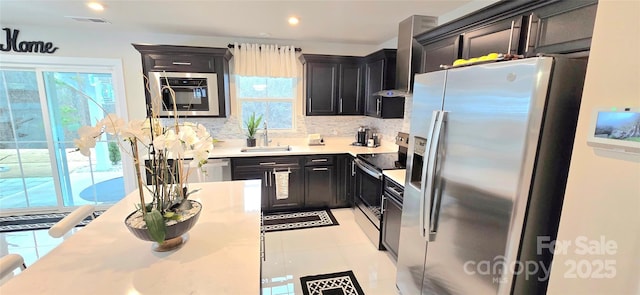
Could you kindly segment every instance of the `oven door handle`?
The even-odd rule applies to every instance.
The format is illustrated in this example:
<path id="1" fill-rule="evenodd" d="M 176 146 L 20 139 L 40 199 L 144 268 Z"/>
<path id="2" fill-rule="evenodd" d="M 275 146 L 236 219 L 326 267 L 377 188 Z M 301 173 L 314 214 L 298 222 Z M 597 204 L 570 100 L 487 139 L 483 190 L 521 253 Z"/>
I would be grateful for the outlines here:
<path id="1" fill-rule="evenodd" d="M 383 180 L 383 174 L 379 172 L 374 168 L 369 165 L 366 164 L 362 161 L 358 159 L 355 159 L 354 162 L 358 168 L 362 171 L 375 178 L 379 180 Z"/>

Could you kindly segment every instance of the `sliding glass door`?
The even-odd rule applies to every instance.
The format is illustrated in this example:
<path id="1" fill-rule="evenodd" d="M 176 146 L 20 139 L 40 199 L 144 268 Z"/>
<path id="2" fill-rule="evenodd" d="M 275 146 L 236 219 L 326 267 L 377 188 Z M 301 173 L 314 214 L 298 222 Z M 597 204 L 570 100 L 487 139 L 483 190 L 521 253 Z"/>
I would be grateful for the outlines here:
<path id="1" fill-rule="evenodd" d="M 67 68 L 35 67 L 12 68 L 0 67 L 0 209 L 4 211 L 68 211 L 63 208 L 86 204 L 107 205 L 120 200 L 125 194 L 122 161 L 118 141 L 103 134 L 89 158 L 75 151 L 73 141 L 77 137 L 77 130 L 84 125 L 93 125 L 108 113 L 116 113 L 117 101 L 114 90 L 113 73 L 102 69 L 90 69 L 75 70 Z"/>

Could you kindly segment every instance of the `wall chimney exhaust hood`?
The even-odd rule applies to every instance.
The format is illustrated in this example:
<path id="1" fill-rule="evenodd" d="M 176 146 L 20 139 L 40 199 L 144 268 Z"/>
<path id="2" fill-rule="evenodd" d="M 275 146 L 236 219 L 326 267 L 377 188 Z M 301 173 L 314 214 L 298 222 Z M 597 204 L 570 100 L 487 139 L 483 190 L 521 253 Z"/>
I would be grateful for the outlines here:
<path id="1" fill-rule="evenodd" d="M 412 92 L 414 74 L 419 71 L 421 66 L 422 50 L 422 46 L 413 37 L 425 32 L 437 26 L 437 17 L 414 15 L 402 21 L 399 25 L 396 64 L 396 84 L 395 89 L 389 90 L 382 90 L 373 94 L 385 97 L 391 97 L 406 96 Z"/>

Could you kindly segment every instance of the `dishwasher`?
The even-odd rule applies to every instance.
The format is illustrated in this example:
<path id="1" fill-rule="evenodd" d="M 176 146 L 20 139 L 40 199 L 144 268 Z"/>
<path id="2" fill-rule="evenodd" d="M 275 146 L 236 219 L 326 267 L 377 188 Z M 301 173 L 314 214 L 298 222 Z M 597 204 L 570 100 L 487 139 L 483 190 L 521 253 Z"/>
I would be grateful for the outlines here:
<path id="1" fill-rule="evenodd" d="M 207 163 L 199 167 L 191 167 L 190 164 L 192 160 L 188 159 L 183 160 L 183 171 L 189 171 L 188 178 L 187 179 L 188 183 L 211 182 L 231 181 L 231 167 L 229 158 L 216 158 L 214 159 L 208 159 Z M 149 173 L 151 165 L 151 161 L 147 160 L 145 162 L 146 167 L 141 167 L 142 171 L 146 172 L 146 179 L 147 185 L 151 185 L 151 181 L 152 177 Z M 169 166 L 173 162 L 169 159 Z M 175 173 L 178 174 L 177 170 Z"/>
<path id="2" fill-rule="evenodd" d="M 231 181 L 231 167 L 229 158 L 217 158 L 215 159 L 208 159 L 207 163 L 199 167 L 189 167 L 189 161 L 185 161 L 184 165 L 185 169 L 190 169 L 188 180 L 189 183 L 208 182 L 212 182 Z"/>

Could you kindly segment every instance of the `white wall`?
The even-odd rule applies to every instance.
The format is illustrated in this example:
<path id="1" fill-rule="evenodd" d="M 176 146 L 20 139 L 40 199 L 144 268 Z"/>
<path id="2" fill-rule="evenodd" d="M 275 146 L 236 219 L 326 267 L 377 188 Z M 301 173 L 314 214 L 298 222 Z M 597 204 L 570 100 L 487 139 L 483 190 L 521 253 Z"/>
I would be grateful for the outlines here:
<path id="1" fill-rule="evenodd" d="M 599 2 L 579 120 L 558 236 L 558 240 L 573 242 L 565 255 L 556 254 L 552 268 L 548 294 L 640 294 L 640 157 L 596 151 L 585 143 L 593 108 L 617 106 L 640 107 L 640 63 L 638 59 L 640 52 L 640 0 L 606 0 Z M 594 255 L 579 255 L 575 240 L 582 236 L 590 240 L 598 240 L 602 237 L 617 244 L 616 254 Z M 569 268 L 574 262 L 591 265 L 590 273 L 584 265 L 582 274 L 594 274 L 600 261 L 614 260 L 616 275 L 612 278 L 570 279 L 565 275 L 578 274 Z M 602 274 L 612 272 L 603 268 Z"/>

